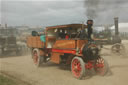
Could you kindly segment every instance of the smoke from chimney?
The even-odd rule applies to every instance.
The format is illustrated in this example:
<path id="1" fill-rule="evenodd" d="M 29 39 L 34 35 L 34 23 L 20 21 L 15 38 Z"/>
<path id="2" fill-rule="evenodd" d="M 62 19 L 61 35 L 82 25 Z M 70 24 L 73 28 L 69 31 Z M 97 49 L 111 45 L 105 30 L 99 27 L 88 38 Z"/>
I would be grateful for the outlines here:
<path id="1" fill-rule="evenodd" d="M 101 22 L 99 23 L 105 23 L 103 22 L 108 23 L 110 23 L 108 24 L 112 23 L 111 18 L 115 17 L 116 16 L 121 16 L 120 13 L 120 12 L 124 10 L 120 8 L 123 8 L 123 4 L 128 2 L 126 1 L 128 0 L 86 0 L 84 1 L 85 11 L 86 9 L 85 14 L 88 19 L 92 19 L 96 21 L 100 21 L 98 22 L 97 23 Z"/>
<path id="2" fill-rule="evenodd" d="M 99 4 L 100 0 L 86 0 L 85 3 L 86 11 L 86 15 L 88 19 L 95 19 L 98 15 Z"/>

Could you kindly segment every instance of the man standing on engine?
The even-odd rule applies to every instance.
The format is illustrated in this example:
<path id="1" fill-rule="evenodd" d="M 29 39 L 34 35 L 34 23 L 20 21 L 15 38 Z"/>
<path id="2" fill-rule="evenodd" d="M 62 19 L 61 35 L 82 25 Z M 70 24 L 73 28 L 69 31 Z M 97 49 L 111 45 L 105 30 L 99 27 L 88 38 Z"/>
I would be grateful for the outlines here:
<path id="1" fill-rule="evenodd" d="M 93 20 L 88 20 L 87 23 L 88 35 L 88 39 L 91 40 L 93 39 L 91 37 L 93 32 L 92 26 L 93 24 Z"/>

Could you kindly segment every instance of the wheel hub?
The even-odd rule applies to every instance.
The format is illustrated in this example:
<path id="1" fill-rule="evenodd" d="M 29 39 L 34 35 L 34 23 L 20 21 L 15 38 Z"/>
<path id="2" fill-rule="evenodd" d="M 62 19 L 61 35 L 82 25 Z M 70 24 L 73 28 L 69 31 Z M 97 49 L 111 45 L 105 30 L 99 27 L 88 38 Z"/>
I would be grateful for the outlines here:
<path id="1" fill-rule="evenodd" d="M 80 62 L 76 59 L 72 62 L 72 70 L 76 77 L 79 77 L 80 76 L 81 68 Z"/>

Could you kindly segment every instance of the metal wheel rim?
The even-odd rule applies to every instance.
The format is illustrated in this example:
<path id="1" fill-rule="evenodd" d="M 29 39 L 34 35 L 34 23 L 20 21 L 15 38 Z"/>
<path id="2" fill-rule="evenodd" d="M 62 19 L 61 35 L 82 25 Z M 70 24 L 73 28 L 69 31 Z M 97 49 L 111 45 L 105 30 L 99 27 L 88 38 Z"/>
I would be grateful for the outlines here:
<path id="1" fill-rule="evenodd" d="M 97 74 L 104 76 L 103 75 L 105 74 L 105 70 L 106 68 L 104 63 L 104 59 L 100 58 L 101 59 L 103 60 L 101 62 L 98 58 L 98 62 L 96 62 L 96 64 L 99 63 L 103 65 L 103 67 L 98 68 L 96 67 L 95 69 Z"/>
<path id="2" fill-rule="evenodd" d="M 82 68 L 79 60 L 78 59 L 74 59 L 72 63 L 72 71 L 75 77 L 79 78 L 81 74 Z"/>
<path id="3" fill-rule="evenodd" d="M 38 62 L 38 55 L 37 51 L 34 51 L 34 55 L 33 59 L 35 64 L 39 63 Z"/>

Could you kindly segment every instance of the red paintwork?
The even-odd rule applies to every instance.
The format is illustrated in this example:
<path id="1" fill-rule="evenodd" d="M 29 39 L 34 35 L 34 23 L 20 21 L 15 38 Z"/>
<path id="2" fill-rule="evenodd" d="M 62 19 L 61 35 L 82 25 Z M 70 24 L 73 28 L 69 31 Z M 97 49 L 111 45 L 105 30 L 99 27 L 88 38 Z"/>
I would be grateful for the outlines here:
<path id="1" fill-rule="evenodd" d="M 93 66 L 93 62 L 89 61 L 86 65 L 85 63 L 85 68 L 87 69 L 91 69 L 95 66 Z"/>
<path id="2" fill-rule="evenodd" d="M 38 55 L 36 51 L 34 52 L 34 56 L 33 60 L 34 58 L 34 63 L 37 64 L 38 60 Z"/>
<path id="3" fill-rule="evenodd" d="M 95 69 L 98 74 L 103 75 L 104 75 L 105 69 L 104 61 L 102 60 L 98 62 L 95 64 Z"/>
<path id="4" fill-rule="evenodd" d="M 67 35 L 66 34 L 65 39 L 69 39 L 69 36 Z"/>
<path id="5" fill-rule="evenodd" d="M 104 66 L 104 64 L 102 63 L 98 63 L 100 64 L 96 64 L 95 67 L 98 68 L 103 68 Z"/>
<path id="6" fill-rule="evenodd" d="M 52 52 L 65 53 L 67 53 L 76 54 L 76 50 L 69 50 L 57 49 L 52 49 Z"/>
<path id="7" fill-rule="evenodd" d="M 85 63 L 85 67 L 86 69 L 99 68 L 103 68 L 104 66 L 104 64 L 102 63 L 94 64 L 96 65 L 92 64 L 95 63 L 90 61 L 86 64 Z"/>
<path id="8" fill-rule="evenodd" d="M 81 74 L 81 70 L 82 70 L 80 62 L 78 59 L 74 59 L 72 63 L 72 71 L 75 77 L 79 78 Z"/>

